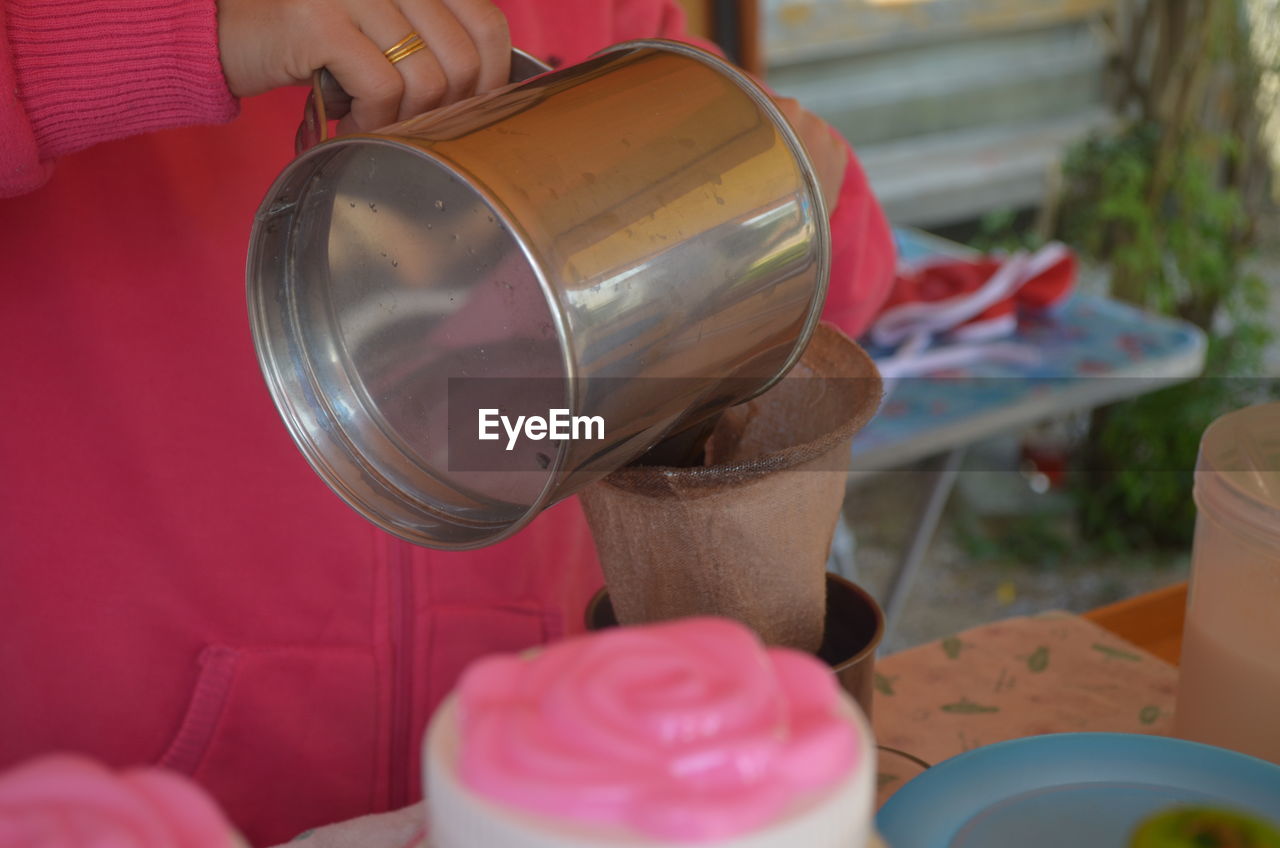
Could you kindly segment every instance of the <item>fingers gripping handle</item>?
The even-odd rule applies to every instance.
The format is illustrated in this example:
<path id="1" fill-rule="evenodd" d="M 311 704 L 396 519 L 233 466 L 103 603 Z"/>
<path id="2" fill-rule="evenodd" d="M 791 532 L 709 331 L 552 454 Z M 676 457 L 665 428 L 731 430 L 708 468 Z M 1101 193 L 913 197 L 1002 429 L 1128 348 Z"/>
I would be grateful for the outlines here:
<path id="1" fill-rule="evenodd" d="M 352 99 L 325 67 L 313 73 L 311 91 L 306 99 L 303 118 L 295 137 L 295 152 L 300 153 L 329 138 L 328 121 L 346 115 L 349 111 Z M 514 83 L 523 81 L 551 70 L 549 66 L 523 51 L 512 48 L 509 82 Z"/>

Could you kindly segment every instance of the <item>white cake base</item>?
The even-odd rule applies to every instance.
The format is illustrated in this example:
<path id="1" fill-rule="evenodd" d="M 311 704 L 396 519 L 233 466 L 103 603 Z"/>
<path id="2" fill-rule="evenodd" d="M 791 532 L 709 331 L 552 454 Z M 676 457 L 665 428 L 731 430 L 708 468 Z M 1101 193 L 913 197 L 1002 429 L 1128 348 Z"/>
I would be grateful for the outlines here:
<path id="1" fill-rule="evenodd" d="M 704 848 L 871 848 L 878 843 L 872 833 L 875 801 L 876 751 L 872 733 L 862 713 L 850 699 L 844 698 L 851 721 L 857 726 L 858 759 L 845 780 L 801 804 L 772 825 L 732 839 L 715 842 L 662 842 L 618 828 L 563 821 L 512 809 L 478 796 L 459 781 L 457 766 L 460 739 L 455 696 L 449 696 L 437 711 L 424 741 L 423 764 L 430 848 L 660 848 L 676 845 Z"/>

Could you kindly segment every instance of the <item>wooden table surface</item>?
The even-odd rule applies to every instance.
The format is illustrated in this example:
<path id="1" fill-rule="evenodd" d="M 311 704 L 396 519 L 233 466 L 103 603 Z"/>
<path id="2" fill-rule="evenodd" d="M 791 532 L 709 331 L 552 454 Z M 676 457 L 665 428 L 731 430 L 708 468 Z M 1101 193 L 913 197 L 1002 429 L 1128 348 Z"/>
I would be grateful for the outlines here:
<path id="1" fill-rule="evenodd" d="M 1084 617 L 1143 648 L 1152 654 L 1175 665 L 1179 663 L 1188 586 L 1185 582 L 1120 601 L 1087 613 Z"/>

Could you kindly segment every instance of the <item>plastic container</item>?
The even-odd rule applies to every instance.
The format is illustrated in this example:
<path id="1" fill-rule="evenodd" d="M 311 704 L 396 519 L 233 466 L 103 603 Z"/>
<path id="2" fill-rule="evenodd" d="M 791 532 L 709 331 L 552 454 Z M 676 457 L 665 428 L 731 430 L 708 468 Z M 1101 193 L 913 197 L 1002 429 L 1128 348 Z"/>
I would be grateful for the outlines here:
<path id="1" fill-rule="evenodd" d="M 1195 496 L 1198 510 L 1174 733 L 1184 738 L 1226 747 L 1280 764 L 1280 403 L 1245 408 L 1221 417 L 1207 429 L 1202 439 L 1196 473 Z"/>

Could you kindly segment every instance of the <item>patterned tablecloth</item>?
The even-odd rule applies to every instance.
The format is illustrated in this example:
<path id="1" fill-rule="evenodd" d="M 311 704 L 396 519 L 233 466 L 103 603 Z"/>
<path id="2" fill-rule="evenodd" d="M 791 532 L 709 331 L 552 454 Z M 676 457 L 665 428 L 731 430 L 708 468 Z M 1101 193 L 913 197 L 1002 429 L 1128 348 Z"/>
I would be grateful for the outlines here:
<path id="1" fill-rule="evenodd" d="M 878 662 L 873 722 L 879 743 L 933 764 L 978 746 L 1027 735 L 1080 730 L 1161 733 L 1170 732 L 1177 669 L 1082 618 L 1063 612 L 988 624 L 949 638 L 889 656 Z M 305 848 L 350 848 L 354 846 L 427 846 L 420 839 L 425 817 L 420 803 L 398 811 L 343 822 L 303 834 Z M 923 769 L 908 757 L 880 751 L 879 803 Z M 875 839 L 867 848 L 883 848 L 883 843 Z"/>
<path id="2" fill-rule="evenodd" d="M 882 803 L 905 782 L 923 770 L 912 758 L 931 764 L 980 746 L 1020 737 L 1059 732 L 1090 731 L 1165 734 L 1171 732 L 1177 669 L 1085 619 L 1064 612 L 996 622 L 883 658 L 877 662 L 874 726 L 879 744 L 900 753 L 880 751 L 878 802 Z"/>
<path id="3" fill-rule="evenodd" d="M 1158 387 L 1193 377 L 1201 371 L 1205 348 L 1203 332 L 1186 322 L 1150 313 L 1105 297 L 1079 292 L 1057 309 L 1047 314 L 1021 316 L 1016 333 L 1007 340 L 1035 352 L 1034 362 L 980 362 L 894 382 L 879 414 L 856 436 L 853 445 L 853 468 L 872 470 L 903 464 L 1001 431 L 1059 415 L 1141 395 Z M 899 230 L 894 232 L 902 260 L 917 261 L 941 255 L 971 256 L 959 246 L 915 231 Z M 893 352 L 867 346 L 872 358 L 887 359 Z"/>

